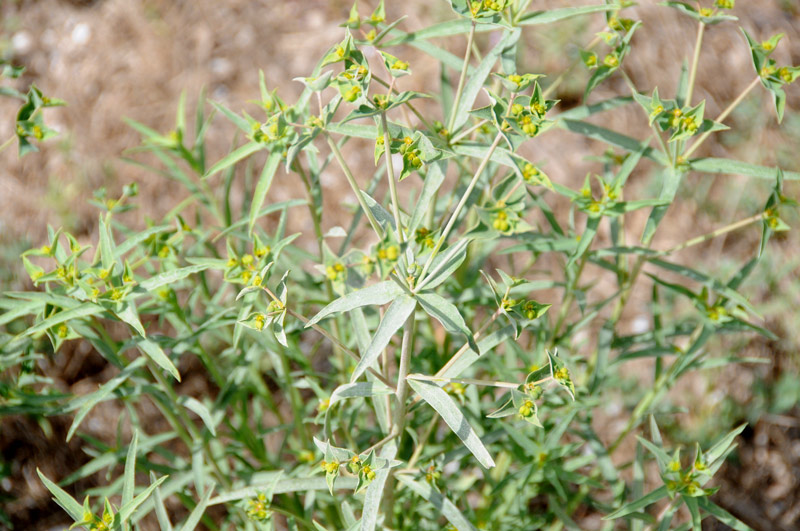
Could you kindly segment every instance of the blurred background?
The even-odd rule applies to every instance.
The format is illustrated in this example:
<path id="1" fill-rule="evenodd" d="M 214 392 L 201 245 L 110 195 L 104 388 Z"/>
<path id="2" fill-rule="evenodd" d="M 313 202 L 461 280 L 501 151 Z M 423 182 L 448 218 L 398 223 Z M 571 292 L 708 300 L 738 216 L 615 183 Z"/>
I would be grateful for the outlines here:
<path id="1" fill-rule="evenodd" d="M 128 218 L 136 226 L 161 217 L 184 197 L 179 185 L 122 160 L 139 144 L 139 135 L 122 120 L 126 116 L 164 133 L 173 128 L 175 108 L 183 90 L 190 110 L 204 97 L 255 115 L 259 69 L 263 70 L 269 88 L 291 103 L 303 87 L 292 78 L 309 75 L 321 54 L 342 37 L 350 0 L 191 0 L 0 0 L 0 57 L 27 68 L 20 79 L 5 83 L 23 91 L 33 82 L 47 95 L 65 100 L 68 106 L 46 110 L 45 120 L 61 134 L 40 146 L 42 151 L 19 159 L 14 145 L 0 153 L 0 290 L 30 288 L 18 254 L 43 243 L 48 224 L 60 226 L 87 241 L 95 236 L 98 211 L 86 201 L 102 186 L 114 197 L 128 183 L 139 183 L 138 210 Z M 738 365 L 691 378 L 671 394 L 678 413 L 671 435 L 689 440 L 709 440 L 743 420 L 749 422 L 734 461 L 724 470 L 717 502 L 756 529 L 800 529 L 800 337 L 800 242 L 797 217 L 788 220 L 794 231 L 777 234 L 744 291 L 765 316 L 762 325 L 778 337 L 777 341 L 755 336 L 720 339 L 716 347 L 767 360 L 766 364 Z M 35 475 L 37 465 L 51 477 L 61 478 L 88 460 L 77 439 L 65 445 L 66 418 L 7 417 L 0 420 L 0 503 L 16 529 L 48 529 L 66 522 Z M 800 89 L 790 86 L 784 123 L 778 126 L 768 93 L 757 87 L 726 123 L 733 128 L 703 145 L 700 155 L 731 158 L 800 171 Z M 773 183 L 738 176 L 689 174 L 654 246 L 663 249 L 760 211 Z M 643 22 L 624 67 L 641 92 L 673 97 L 680 61 L 691 56 L 697 27 L 691 19 L 648 0 L 625 13 Z M 733 23 L 707 28 L 694 100 L 706 99 L 706 116 L 715 117 L 750 83 L 754 75 L 745 39 Z M 524 70 L 556 76 L 574 63 L 578 50 L 605 26 L 602 14 L 525 30 Z M 733 13 L 757 40 L 783 31 L 786 36 L 774 56 L 780 64 L 800 64 L 800 3 L 795 0 L 740 0 Z M 537 140 L 535 151 L 551 179 L 578 189 L 588 171 L 598 171 L 598 163 L 587 155 L 602 155 L 607 146 L 558 129 Z M 729 272 L 754 254 L 761 232 L 753 226 L 680 253 L 679 260 L 689 266 L 698 253 L 718 255 L 720 272 Z M 106 380 L 101 357 L 77 349 L 52 367 L 52 377 L 65 392 L 81 394 Z M 388 20 L 407 15 L 401 26 L 406 32 L 455 17 L 446 1 L 387 0 Z M 325 179 L 325 228 L 345 222 L 351 200 L 334 170 Z M 439 66 L 410 48 L 402 51 L 414 70 L 403 87 L 437 93 Z M 603 125 L 633 136 L 647 136 L 648 125 L 638 107 L 630 106 L 602 116 Z M 576 67 L 555 94 L 563 109 L 579 103 L 589 74 Z M 218 118 L 211 129 L 208 159 L 211 163 L 231 149 L 235 127 Z M 354 143 L 346 155 L 359 176 L 371 175 L 374 165 L 371 145 Z M 0 98 L 0 142 L 12 135 L 18 101 Z M 592 94 L 590 101 L 629 93 L 621 77 L 615 75 Z M 273 186 L 271 201 L 304 196 L 300 184 L 283 179 Z M 658 189 L 634 173 L 632 185 L 651 197 Z M 649 296 L 633 302 L 623 327 L 636 328 L 636 304 L 648 304 Z M 462 56 L 463 35 L 437 43 Z M 530 10 L 564 6 L 566 2 L 533 0 Z M 104 422 L 85 422 L 93 436 L 104 439 Z M 106 479 L 91 476 L 75 485 L 80 492 Z M 492 35 L 479 34 L 476 45 L 484 51 Z M 799 198 L 797 182 L 786 185 L 787 196 Z M 424 102 L 431 116 L 441 116 L 436 102 Z M 310 223 L 300 219 L 294 229 L 310 231 Z M 608 410 L 605 419 L 623 418 L 621 411 Z M 192 383 L 201 394 L 204 383 L 200 375 Z M 376 2 L 363 0 L 364 11 L 369 12 Z M 567 5 L 598 3 L 572 0 Z"/>

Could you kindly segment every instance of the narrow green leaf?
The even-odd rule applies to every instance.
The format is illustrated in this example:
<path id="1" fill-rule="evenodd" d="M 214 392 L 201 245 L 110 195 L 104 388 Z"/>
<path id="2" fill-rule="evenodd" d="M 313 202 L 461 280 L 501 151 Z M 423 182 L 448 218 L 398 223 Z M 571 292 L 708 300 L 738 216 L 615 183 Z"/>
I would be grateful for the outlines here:
<path id="1" fill-rule="evenodd" d="M 53 496 L 55 501 L 77 522 L 83 521 L 83 507 L 70 495 L 56 484 L 50 480 L 37 468 L 36 470 L 41 480 Z"/>
<path id="2" fill-rule="evenodd" d="M 710 499 L 703 497 L 695 498 L 700 508 L 712 515 L 718 520 L 727 526 L 737 531 L 752 531 L 752 528 L 742 522 L 721 507 L 712 502 Z"/>
<path id="3" fill-rule="evenodd" d="M 662 486 L 652 491 L 648 494 L 636 500 L 624 505 L 619 509 L 603 517 L 604 520 L 610 520 L 623 517 L 640 510 L 648 506 L 657 501 L 667 497 L 669 494 L 667 487 L 663 485 Z"/>
<path id="4" fill-rule="evenodd" d="M 398 284 L 393 281 L 384 281 L 349 293 L 335 300 L 326 306 L 311 319 L 305 326 L 310 327 L 326 317 L 338 313 L 350 311 L 356 308 L 371 305 L 379 306 L 393 301 L 400 295 L 404 293 L 402 288 Z"/>
<path id="5" fill-rule="evenodd" d="M 212 485 L 206 491 L 202 498 L 192 511 L 186 521 L 181 528 L 181 531 L 193 531 L 202 517 L 210 501 L 214 488 Z"/>
<path id="6" fill-rule="evenodd" d="M 516 28 L 506 33 L 502 39 L 498 42 L 490 52 L 486 54 L 465 85 L 464 85 L 461 98 L 455 112 L 453 131 L 458 130 L 467 120 L 474 103 L 479 93 L 496 62 L 506 48 L 513 46 L 520 37 L 521 33 L 520 28 Z"/>
<path id="7" fill-rule="evenodd" d="M 133 361 L 122 371 L 119 374 L 103 384 L 98 390 L 75 401 L 82 404 L 75 416 L 67 434 L 66 441 L 69 442 L 80 424 L 84 418 L 95 405 L 104 399 L 129 377 L 135 371 L 145 364 L 147 358 L 141 357 Z"/>
<path id="8" fill-rule="evenodd" d="M 371 341 L 369 346 L 358 363 L 351 377 L 351 382 L 355 381 L 377 360 L 381 353 L 388 345 L 391 339 L 394 335 L 405 323 L 408 318 L 415 309 L 417 301 L 408 295 L 402 294 L 396 298 L 386 311 Z"/>
<path id="9" fill-rule="evenodd" d="M 708 173 L 718 173 L 749 176 L 761 179 L 774 180 L 777 168 L 757 165 L 731 159 L 715 158 L 704 158 L 691 161 L 691 168 L 696 171 Z M 800 172 L 788 171 L 783 171 L 784 180 L 800 180 Z"/>
<path id="10" fill-rule="evenodd" d="M 172 284 L 187 277 L 192 274 L 207 269 L 211 265 L 207 263 L 203 263 L 167 271 L 159 274 L 140 283 L 140 287 L 141 287 L 149 291 L 155 290 L 165 285 Z"/>
<path id="11" fill-rule="evenodd" d="M 437 161 L 428 165 L 427 173 L 424 180 L 422 189 L 414 207 L 411 219 L 408 225 L 408 230 L 411 235 L 419 228 L 428 214 L 429 209 L 436 207 L 432 203 L 433 198 L 443 183 L 446 175 L 447 165 L 447 161 Z"/>
<path id="12" fill-rule="evenodd" d="M 609 11 L 618 10 L 620 6 L 613 4 L 599 5 L 561 8 L 544 11 L 529 12 L 524 14 L 519 20 L 519 25 L 539 25 L 548 24 L 580 15 Z"/>
<path id="13" fill-rule="evenodd" d="M 149 358 L 162 368 L 171 374 L 177 381 L 181 381 L 180 375 L 177 369 L 169 358 L 157 343 L 149 339 L 143 338 L 137 341 L 137 347 Z"/>
<path id="14" fill-rule="evenodd" d="M 383 492 L 391 470 L 389 466 L 376 471 L 375 477 L 368 486 L 365 494 L 362 515 L 362 519 L 360 525 L 360 531 L 373 531 L 376 527 L 381 504 L 383 500 Z M 380 454 L 381 458 L 391 461 L 395 458 L 397 451 L 396 444 L 392 441 L 382 448 Z"/>
<path id="15" fill-rule="evenodd" d="M 187 397 L 182 401 L 182 405 L 199 416 L 202 421 L 209 430 L 212 436 L 216 437 L 215 423 L 209 409 L 200 401 L 192 397 Z"/>
<path id="16" fill-rule="evenodd" d="M 156 490 L 161 484 L 169 478 L 169 476 L 165 475 L 149 485 L 149 486 L 129 502 L 121 507 L 119 511 L 119 515 L 123 522 L 126 522 L 133 514 Z"/>
<path id="17" fill-rule="evenodd" d="M 31 336 L 48 329 L 54 326 L 70 320 L 99 314 L 103 312 L 103 308 L 96 304 L 89 302 L 84 302 L 77 306 L 66 310 L 63 310 L 51 316 L 28 329 L 24 332 L 23 336 Z"/>
<path id="18" fill-rule="evenodd" d="M 250 208 L 249 223 L 249 229 L 251 234 L 258 215 L 259 210 L 263 204 L 272 182 L 277 169 L 281 161 L 282 155 L 280 150 L 274 150 L 268 157 L 258 181 L 252 200 Z"/>
<path id="19" fill-rule="evenodd" d="M 452 502 L 437 491 L 429 484 L 419 482 L 404 474 L 395 475 L 399 481 L 410 488 L 413 492 L 427 501 L 458 530 L 466 530 L 477 531 L 470 521 L 464 516 Z"/>
<path id="20" fill-rule="evenodd" d="M 337 387 L 333 392 L 329 400 L 329 407 L 342 400 L 359 397 L 364 398 L 393 394 L 395 391 L 379 381 L 371 381 L 369 382 L 358 382 L 343 384 Z"/>
<path id="21" fill-rule="evenodd" d="M 467 326 L 457 307 L 439 295 L 431 292 L 417 293 L 417 298 L 424 311 L 439 321 L 449 333 L 463 335 L 466 339 L 471 349 L 479 353 L 479 348 L 472 333 Z"/>
<path id="22" fill-rule="evenodd" d="M 488 469 L 494 467 L 495 463 L 480 439 L 471 426 L 464 415 L 449 395 L 437 385 L 431 382 L 408 378 L 408 384 L 439 414 L 454 433 L 460 438 L 467 448 L 476 458 L 481 465 Z"/>
<path id="23" fill-rule="evenodd" d="M 668 168 L 661 174 L 662 186 L 658 199 L 666 202 L 666 205 L 654 207 L 648 219 L 641 239 L 642 243 L 647 244 L 651 241 L 655 233 L 657 227 L 674 199 L 681 182 L 685 173 L 683 170 L 676 168 Z"/>
<path id="24" fill-rule="evenodd" d="M 251 141 L 228 154 L 221 159 L 210 168 L 203 177 L 205 179 L 233 165 L 256 152 L 266 148 L 264 144 L 260 142 Z"/>
<path id="25" fill-rule="evenodd" d="M 417 286 L 416 290 L 430 290 L 438 286 L 444 282 L 459 268 L 466 258 L 467 254 L 467 249 L 471 239 L 463 236 L 455 245 L 450 247 L 443 253 L 437 256 L 434 260 L 430 271 L 420 284 Z"/>
<path id="26" fill-rule="evenodd" d="M 131 502 L 134 496 L 135 484 L 136 459 L 139 435 L 138 430 L 134 429 L 133 437 L 129 446 L 124 469 L 122 496 L 122 504 L 123 506 Z"/>
<path id="27" fill-rule="evenodd" d="M 153 494 L 155 510 L 160 529 L 163 531 L 172 531 L 172 526 L 168 516 L 166 507 L 163 500 L 159 487 L 161 483 L 157 484 Z M 155 483 L 156 481 L 155 473 L 151 471 L 150 476 L 151 484 Z"/>

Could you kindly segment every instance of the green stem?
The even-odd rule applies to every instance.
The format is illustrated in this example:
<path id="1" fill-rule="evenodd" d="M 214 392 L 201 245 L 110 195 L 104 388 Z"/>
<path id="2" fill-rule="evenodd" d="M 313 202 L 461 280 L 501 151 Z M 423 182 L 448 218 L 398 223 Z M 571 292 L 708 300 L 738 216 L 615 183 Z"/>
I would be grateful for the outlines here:
<path id="1" fill-rule="evenodd" d="M 724 109 L 715 120 L 717 122 L 721 122 L 725 120 L 736 107 L 740 104 L 753 88 L 755 88 L 761 81 L 760 77 L 756 77 L 725 110 Z M 701 135 L 698 139 L 683 155 L 685 159 L 688 159 L 710 135 L 713 131 L 707 131 Z"/>
<path id="2" fill-rule="evenodd" d="M 746 226 L 758 221 L 763 220 L 764 217 L 763 212 L 731 224 L 706 234 L 690 239 L 685 242 L 668 249 L 660 252 L 659 254 L 667 255 L 712 239 L 716 237 Z"/>
<path id="3" fill-rule="evenodd" d="M 492 155 L 502 139 L 502 134 L 498 132 L 486 155 L 480 164 L 449 220 L 426 263 L 419 277 L 418 284 L 422 282 L 435 257 L 446 240 L 477 182 L 487 165 Z"/>
<path id="4" fill-rule="evenodd" d="M 401 244 L 404 242 L 404 236 L 402 228 L 399 210 L 399 202 L 397 193 L 395 177 L 391 151 L 391 140 L 387 125 L 385 112 L 381 112 L 381 129 L 384 140 L 384 157 L 388 183 L 390 192 L 392 211 L 395 222 L 396 232 L 398 240 Z"/>
<path id="5" fill-rule="evenodd" d="M 469 61 L 472 51 L 472 46 L 476 27 L 476 23 L 473 19 L 468 38 L 465 55 L 455 96 L 452 105 L 447 129 L 452 135 L 456 116 L 456 112 L 461 100 L 464 85 L 469 65 Z"/>
<path id="6" fill-rule="evenodd" d="M 398 401 L 393 420 L 391 433 L 400 437 L 404 429 L 405 419 L 407 409 L 406 404 L 408 393 L 407 377 L 409 370 L 413 339 L 414 339 L 415 317 L 413 310 L 405 325 L 401 345 L 401 353 L 398 368 L 396 395 Z"/>
<path id="7" fill-rule="evenodd" d="M 327 141 L 337 161 L 345 174 L 346 178 L 354 193 L 359 204 L 379 238 L 383 239 L 383 232 L 380 225 L 369 208 L 357 183 L 352 173 L 346 163 L 341 152 L 335 142 L 328 136 Z"/>
<path id="8" fill-rule="evenodd" d="M 694 52 L 690 73 L 689 77 L 685 104 L 691 106 L 693 91 L 695 85 L 697 69 L 699 61 L 700 52 L 704 33 L 705 23 L 701 21 L 699 23 L 696 42 Z"/>

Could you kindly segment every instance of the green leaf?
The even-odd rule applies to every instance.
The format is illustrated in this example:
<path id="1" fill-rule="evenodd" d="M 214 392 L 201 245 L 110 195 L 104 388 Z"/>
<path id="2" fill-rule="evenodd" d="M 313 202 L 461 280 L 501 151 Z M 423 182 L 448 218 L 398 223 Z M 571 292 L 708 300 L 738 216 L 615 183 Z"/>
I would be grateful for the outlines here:
<path id="1" fill-rule="evenodd" d="M 92 408 L 106 397 L 125 381 L 137 370 L 144 365 L 146 361 L 146 357 L 140 357 L 133 361 L 122 371 L 116 376 L 107 381 L 95 392 L 80 398 L 75 401 L 75 403 L 81 403 L 80 409 L 76 414 L 70 427 L 67 434 L 66 441 L 69 442 L 82 421 Z"/>
<path id="2" fill-rule="evenodd" d="M 539 25 L 548 24 L 573 17 L 598 12 L 616 11 L 620 6 L 613 4 L 608 5 L 598 5 L 552 9 L 547 11 L 543 11 L 527 12 L 519 18 L 518 25 Z"/>
<path id="3" fill-rule="evenodd" d="M 187 277 L 192 274 L 202 271 L 209 268 L 211 264 L 203 263 L 172 270 L 161 273 L 140 283 L 140 287 L 149 291 L 153 291 L 165 285 L 172 284 Z"/>
<path id="4" fill-rule="evenodd" d="M 684 496 L 680 496 L 683 500 L 689 511 L 691 518 L 691 526 L 693 531 L 702 531 L 702 517 L 701 517 L 696 497 Z"/>
<path id="5" fill-rule="evenodd" d="M 137 346 L 145 355 L 162 368 L 168 372 L 179 382 L 182 380 L 177 369 L 169 358 L 157 343 L 149 339 L 142 338 L 137 341 Z"/>
<path id="6" fill-rule="evenodd" d="M 186 521 L 181 528 L 181 531 L 193 531 L 199 522 L 209 504 L 214 488 L 213 486 L 208 488 L 203 497 L 190 514 Z"/>
<path id="7" fill-rule="evenodd" d="M 417 301 L 408 295 L 402 294 L 397 297 L 388 308 L 381 321 L 371 341 L 369 346 L 355 368 L 351 377 L 351 382 L 355 381 L 377 360 L 381 353 L 388 345 L 391 339 L 394 335 L 405 323 L 408 318 L 415 309 Z"/>
<path id="8" fill-rule="evenodd" d="M 624 505 L 619 509 L 603 517 L 603 520 L 610 520 L 623 517 L 640 510 L 668 496 L 669 494 L 667 487 L 663 485 L 662 486 L 652 491 L 646 495 L 634 501 L 628 503 Z"/>
<path id="9" fill-rule="evenodd" d="M 682 169 L 676 168 L 667 168 L 662 174 L 662 187 L 658 199 L 664 201 L 667 205 L 654 207 L 648 219 L 641 239 L 642 243 L 647 244 L 651 241 L 655 233 L 657 227 L 674 199 L 681 182 L 685 173 Z"/>
<path id="10" fill-rule="evenodd" d="M 702 159 L 696 159 L 691 161 L 691 168 L 696 171 L 708 173 L 718 173 L 749 176 L 758 178 L 771 180 L 775 179 L 777 168 L 757 165 L 731 159 L 715 158 L 704 158 Z M 784 180 L 800 180 L 800 172 L 784 171 Z"/>
<path id="11" fill-rule="evenodd" d="M 130 503 L 134 496 L 135 484 L 136 459 L 139 435 L 138 430 L 134 429 L 133 437 L 129 446 L 124 469 L 122 496 L 122 504 L 123 506 Z"/>
<path id="12" fill-rule="evenodd" d="M 403 289 L 393 281 L 384 281 L 349 293 L 335 300 L 327 305 L 311 319 L 305 324 L 306 328 L 333 314 L 350 311 L 356 308 L 371 305 L 379 306 L 391 302 L 404 293 Z"/>
<path id="13" fill-rule="evenodd" d="M 439 321 L 450 334 L 459 334 L 465 336 L 470 348 L 479 353 L 478 347 L 473 335 L 467 326 L 457 307 L 439 295 L 431 292 L 417 293 L 417 298 L 424 311 Z"/>
<path id="14" fill-rule="evenodd" d="M 482 442 L 469 423 L 464 415 L 449 395 L 435 383 L 414 379 L 410 377 L 407 380 L 409 385 L 441 416 L 450 428 L 462 441 L 466 447 L 476 458 L 481 465 L 488 469 L 494 467 L 495 463 Z"/>
<path id="15" fill-rule="evenodd" d="M 752 531 L 752 529 L 732 515 L 724 509 L 715 504 L 709 499 L 704 497 L 694 498 L 699 506 L 699 507 L 716 518 L 716 519 L 732 529 L 739 531 Z"/>
<path id="16" fill-rule="evenodd" d="M 371 381 L 369 382 L 358 382 L 343 384 L 337 387 L 333 392 L 329 400 L 329 407 L 342 400 L 359 397 L 364 398 L 393 394 L 395 391 L 379 381 Z"/>
<path id="17" fill-rule="evenodd" d="M 447 519 L 457 530 L 464 530 L 477 531 L 470 521 L 464 516 L 452 502 L 437 491 L 429 484 L 416 481 L 408 476 L 403 474 L 396 474 L 397 480 L 409 487 L 412 491 L 433 505 L 434 509 Z"/>
<path id="18" fill-rule="evenodd" d="M 181 401 L 182 405 L 199 416 L 202 421 L 209 430 L 213 438 L 216 437 L 215 423 L 209 409 L 200 401 L 192 397 L 187 397 Z"/>
<path id="19" fill-rule="evenodd" d="M 169 476 L 163 476 L 152 483 L 143 491 L 129 502 L 120 508 L 118 515 L 122 522 L 126 522 L 133 514 L 150 496 L 161 484 L 169 478 Z M 166 529 L 164 526 L 162 529 Z"/>
<path id="20" fill-rule="evenodd" d="M 444 253 L 437 256 L 432 263 L 431 270 L 422 281 L 417 286 L 416 290 L 430 290 L 438 286 L 444 282 L 459 268 L 466 258 L 468 246 L 471 240 L 467 237 L 463 237 L 454 245 L 448 248 Z"/>
<path id="21" fill-rule="evenodd" d="M 504 37 L 498 42 L 490 52 L 486 54 L 463 88 L 461 98 L 455 111 L 455 115 L 453 123 L 453 132 L 459 129 L 467 120 L 469 116 L 469 112 L 472 108 L 475 101 L 497 60 L 506 49 L 514 45 L 522 34 L 519 28 L 515 28 L 509 32 L 505 33 Z"/>
<path id="22" fill-rule="evenodd" d="M 735 439 L 745 428 L 747 424 L 743 423 L 728 433 L 718 442 L 706 452 L 706 459 L 709 466 L 713 465 L 728 449 L 733 443 Z"/>
<path id="23" fill-rule="evenodd" d="M 224 115 L 241 130 L 249 136 L 252 132 L 251 124 L 244 118 L 238 115 L 223 105 L 214 101 L 210 101 L 211 105 L 218 111 Z"/>
<path id="24" fill-rule="evenodd" d="M 435 208 L 435 204 L 431 204 L 434 197 L 444 181 L 446 175 L 447 165 L 447 161 L 436 161 L 428 165 L 421 192 L 419 197 L 416 201 L 408 228 L 409 234 L 413 234 L 420 226 L 425 218 L 428 214 L 430 208 Z"/>
<path id="25" fill-rule="evenodd" d="M 102 306 L 89 302 L 84 302 L 77 306 L 69 309 L 58 312 L 28 329 L 24 332 L 23 336 L 31 336 L 48 329 L 54 326 L 70 320 L 100 314 L 103 310 Z"/>
<path id="26" fill-rule="evenodd" d="M 37 467 L 36 471 L 44 485 L 50 492 L 54 496 L 54 500 L 69 514 L 71 518 L 77 522 L 83 521 L 83 507 L 71 496 L 57 485 L 48 479 Z"/>
<path id="27" fill-rule="evenodd" d="M 163 500 L 159 487 L 160 483 L 156 483 L 155 475 L 151 470 L 150 475 L 151 484 L 155 483 L 154 496 L 154 501 L 155 511 L 159 526 L 162 531 L 172 531 L 172 526 L 168 516 L 166 507 Z M 169 476 L 165 476 L 164 479 Z"/>
<path id="28" fill-rule="evenodd" d="M 391 470 L 388 466 L 377 471 L 375 477 L 368 486 L 365 494 L 362 515 L 362 519 L 360 523 L 360 531 L 374 531 L 380 510 L 380 506 L 383 499 L 383 492 Z M 381 449 L 380 456 L 382 458 L 391 461 L 396 457 L 397 449 L 395 442 L 391 442 Z"/>
<path id="29" fill-rule="evenodd" d="M 281 160 L 282 154 L 280 150 L 274 150 L 268 157 L 258 181 L 251 203 L 249 219 L 249 230 L 252 233 L 255 222 L 258 216 L 258 212 L 264 201 L 271 185 L 275 174 Z"/>
<path id="30" fill-rule="evenodd" d="M 319 490 L 329 490 L 325 478 L 320 476 L 313 476 L 311 477 L 288 478 L 279 481 L 274 488 L 274 494 L 281 494 L 297 492 L 305 492 Z M 252 497 L 256 496 L 261 491 L 265 489 L 260 485 L 254 485 L 249 487 L 229 492 L 216 497 L 210 500 L 209 505 L 215 505 Z M 349 476 L 342 476 L 337 479 L 336 485 L 337 489 L 351 490 L 355 488 L 357 484 L 357 478 Z"/>
<path id="31" fill-rule="evenodd" d="M 638 152 L 641 148 L 640 142 L 634 138 L 628 136 L 587 122 L 574 120 L 565 119 L 557 121 L 557 125 L 569 131 L 583 135 L 606 143 L 613 146 L 622 148 L 632 152 Z M 660 151 L 648 148 L 643 151 L 643 156 L 667 166 L 668 161 Z"/>
<path id="32" fill-rule="evenodd" d="M 238 148 L 221 159 L 210 168 L 203 177 L 205 179 L 233 165 L 256 152 L 266 148 L 264 143 L 252 141 Z"/>

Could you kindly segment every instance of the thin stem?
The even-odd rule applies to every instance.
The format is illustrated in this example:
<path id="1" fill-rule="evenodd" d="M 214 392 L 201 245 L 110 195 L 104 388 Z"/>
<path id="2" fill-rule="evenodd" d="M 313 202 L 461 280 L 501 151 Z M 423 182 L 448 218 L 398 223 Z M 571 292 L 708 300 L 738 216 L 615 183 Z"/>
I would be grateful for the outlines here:
<path id="1" fill-rule="evenodd" d="M 17 136 L 13 135 L 1 145 L 0 146 L 0 152 L 1 152 L 7 148 L 13 141 L 16 137 Z"/>
<path id="2" fill-rule="evenodd" d="M 404 106 L 408 107 L 412 112 L 421 122 L 428 130 L 434 129 L 421 112 L 409 101 L 404 104 Z M 385 87 L 389 88 L 391 86 L 391 92 L 395 94 L 399 93 L 396 89 L 388 83 L 382 79 L 378 77 L 373 74 L 372 79 Z"/>
<path id="3" fill-rule="evenodd" d="M 660 254 L 671 254 L 675 252 L 707 241 L 719 236 L 746 226 L 763 219 L 764 217 L 763 212 L 731 224 L 711 232 L 691 239 L 681 244 L 660 252 Z"/>
<path id="4" fill-rule="evenodd" d="M 468 38 L 465 55 L 459 80 L 451 109 L 447 130 L 452 133 L 455 122 L 456 112 L 461 100 L 463 88 L 469 66 L 469 61 L 472 51 L 472 46 L 476 27 L 476 23 L 473 19 Z"/>
<path id="5" fill-rule="evenodd" d="M 478 180 L 502 138 L 502 134 L 498 132 L 486 155 L 480 164 L 468 186 L 455 209 L 435 246 L 430 255 L 419 277 L 418 284 L 423 280 L 435 257 L 438 253 L 448 236 L 467 201 Z"/>
<path id="6" fill-rule="evenodd" d="M 335 142 L 328 136 L 327 141 L 337 161 L 345 174 L 347 180 L 356 196 L 358 202 L 377 235 L 382 239 L 383 235 L 382 228 L 375 218 L 372 212 L 369 208 L 357 183 L 352 173 L 346 163 L 341 152 Z"/>
<path id="7" fill-rule="evenodd" d="M 543 97 L 546 98 L 552 94 L 560 84 L 566 77 L 570 70 L 580 62 L 580 57 L 571 62 L 565 70 L 558 76 L 554 82 L 549 85 L 543 92 Z M 586 46 L 585 50 L 590 50 L 600 42 L 601 38 L 597 36 Z"/>
<path id="8" fill-rule="evenodd" d="M 323 328 L 315 323 L 309 326 L 318 332 L 358 363 L 361 358 Z M 286 308 L 287 313 L 307 325 L 309 321 L 306 317 L 287 307 Z M 366 369 L 388 387 L 393 388 L 386 378 L 377 371 L 371 368 Z M 281 302 L 275 293 L 264 285 L 262 288 L 269 296 L 273 301 Z"/>
<path id="9" fill-rule="evenodd" d="M 437 371 L 436 376 L 438 377 L 442 376 L 445 372 L 457 362 L 464 353 L 470 349 L 469 344 L 465 343 L 451 358 L 442 368 Z M 494 322 L 498 318 L 501 313 L 501 309 L 499 307 L 493 314 L 479 329 L 473 336 L 476 341 L 490 324 Z"/>
<path id="10" fill-rule="evenodd" d="M 702 42 L 704 33 L 705 23 L 701 21 L 699 23 L 696 42 L 694 52 L 690 73 L 689 77 L 685 105 L 691 105 L 693 90 L 695 86 L 696 76 Z"/>
<path id="11" fill-rule="evenodd" d="M 408 393 L 407 378 L 409 369 L 412 346 L 414 337 L 415 317 L 413 310 L 405 325 L 401 346 L 401 352 L 397 379 L 396 396 L 398 401 L 392 425 L 391 433 L 400 436 L 403 432 L 407 408 L 406 403 Z"/>
<path id="12" fill-rule="evenodd" d="M 499 387 L 504 388 L 515 389 L 519 388 L 522 384 L 518 382 L 509 382 L 485 380 L 473 379 L 451 378 L 432 376 L 414 373 L 407 376 L 408 379 L 444 383 L 457 383 L 484 386 Z"/>
<path id="13" fill-rule="evenodd" d="M 455 136 L 450 140 L 450 144 L 453 145 L 459 142 L 463 138 L 470 135 L 473 132 L 489 122 L 490 121 L 484 119 L 462 132 Z"/>
<path id="14" fill-rule="evenodd" d="M 580 260 L 577 270 L 573 278 L 567 287 L 564 299 L 560 308 L 559 312 L 553 331 L 550 343 L 551 348 L 555 345 L 558 335 L 565 320 L 574 298 L 574 292 L 577 286 L 578 281 L 587 262 L 586 255 L 583 255 Z"/>
<path id="15" fill-rule="evenodd" d="M 740 104 L 753 88 L 755 88 L 760 82 L 760 77 L 756 77 L 743 91 L 726 109 L 721 112 L 719 116 L 714 120 L 717 122 L 721 122 L 727 118 L 736 107 Z M 684 154 L 684 158 L 688 159 L 710 135 L 713 131 L 707 131 L 701 135 L 698 139 Z"/>
<path id="16" fill-rule="evenodd" d="M 383 111 L 381 114 L 381 128 L 384 141 L 384 155 L 387 177 L 391 199 L 392 211 L 395 223 L 397 238 L 400 243 L 404 243 L 404 236 L 402 228 L 399 210 L 399 203 L 396 186 L 394 170 L 391 152 L 391 140 L 386 121 L 386 115 Z"/>
<path id="17" fill-rule="evenodd" d="M 433 415 L 423 435 L 419 440 L 419 444 L 415 448 L 408 462 L 408 467 L 413 468 L 417 463 L 427 441 L 430 437 L 439 420 L 439 415 Z"/>

